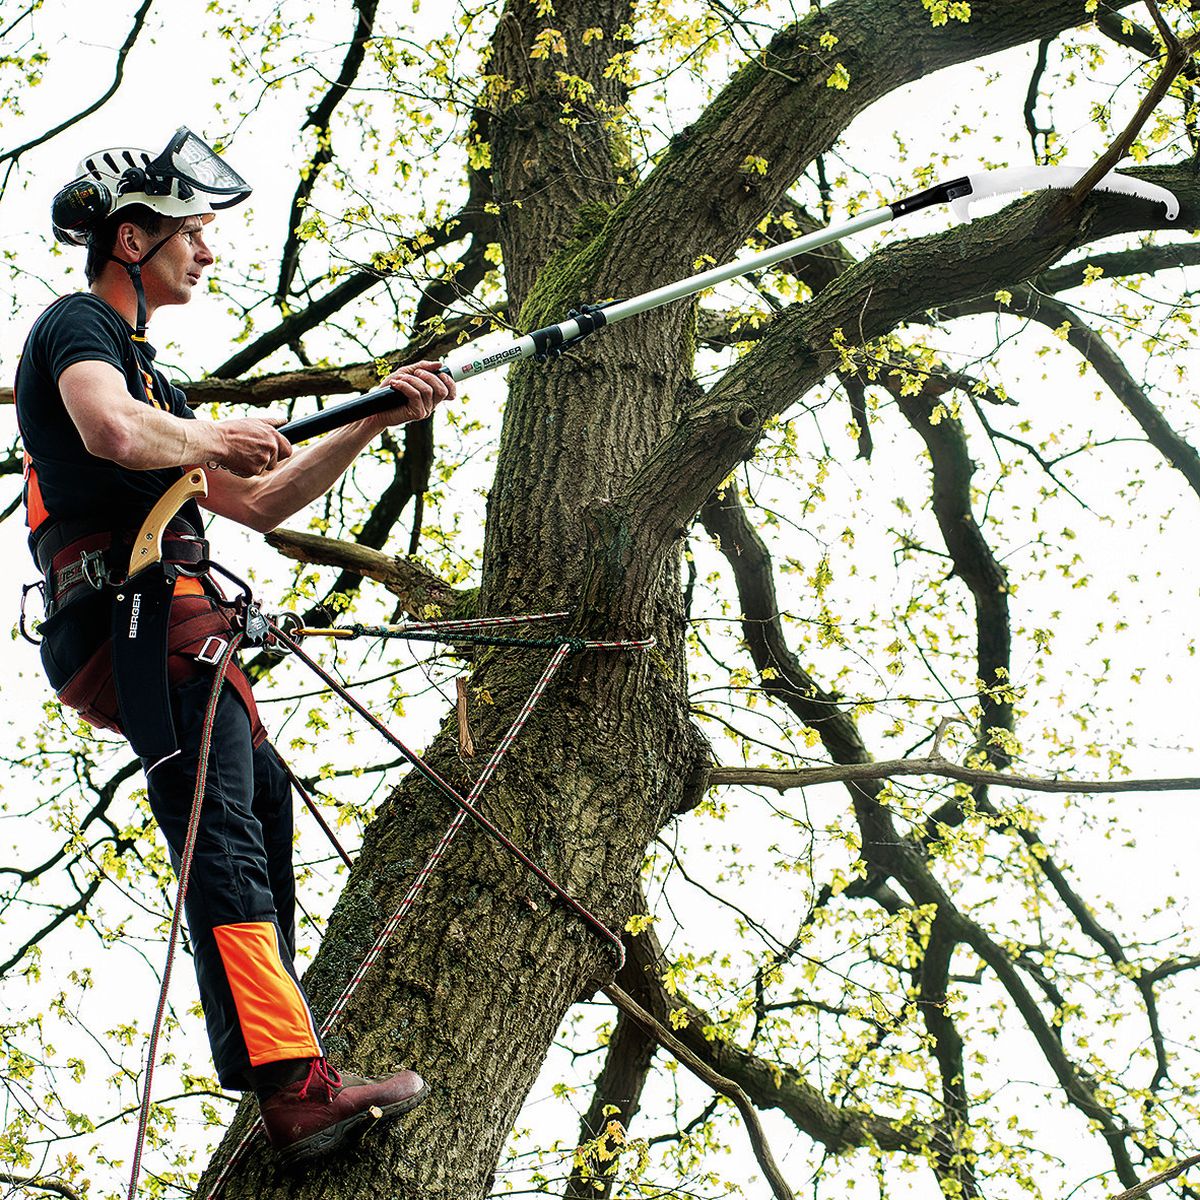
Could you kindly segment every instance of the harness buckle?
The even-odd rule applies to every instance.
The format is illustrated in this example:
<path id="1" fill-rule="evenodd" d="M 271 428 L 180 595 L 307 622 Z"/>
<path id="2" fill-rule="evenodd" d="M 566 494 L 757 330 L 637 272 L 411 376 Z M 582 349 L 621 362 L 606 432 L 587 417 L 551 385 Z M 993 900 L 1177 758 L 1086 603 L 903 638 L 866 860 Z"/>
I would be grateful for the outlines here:
<path id="1" fill-rule="evenodd" d="M 212 666 L 216 666 L 228 647 L 228 639 L 211 634 L 205 641 L 195 656 L 196 661 Z"/>

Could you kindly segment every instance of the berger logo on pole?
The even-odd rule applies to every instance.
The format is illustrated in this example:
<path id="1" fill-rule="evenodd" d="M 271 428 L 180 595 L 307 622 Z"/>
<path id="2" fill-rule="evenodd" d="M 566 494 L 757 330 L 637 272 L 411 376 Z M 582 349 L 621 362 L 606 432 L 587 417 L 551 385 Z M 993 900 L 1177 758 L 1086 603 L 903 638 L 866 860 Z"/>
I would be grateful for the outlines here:
<path id="1" fill-rule="evenodd" d="M 500 351 L 461 365 L 459 369 L 463 377 L 484 372 L 517 357 L 521 356 L 521 348 L 518 344 Z"/>

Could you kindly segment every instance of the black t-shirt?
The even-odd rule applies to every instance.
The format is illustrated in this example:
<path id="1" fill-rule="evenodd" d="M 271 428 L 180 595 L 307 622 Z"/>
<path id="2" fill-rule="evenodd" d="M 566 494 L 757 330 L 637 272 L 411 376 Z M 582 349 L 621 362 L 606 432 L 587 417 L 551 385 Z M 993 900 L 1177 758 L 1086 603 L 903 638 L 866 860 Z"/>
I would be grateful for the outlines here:
<path id="1" fill-rule="evenodd" d="M 26 341 L 17 375 L 15 394 L 18 423 L 23 444 L 31 459 L 45 507 L 55 521 L 83 522 L 96 529 L 136 530 L 159 497 L 183 474 L 180 467 L 138 472 L 89 453 L 63 402 L 57 382 L 65 368 L 82 361 L 104 361 L 122 372 L 131 397 L 185 419 L 194 419 L 183 392 L 169 383 L 154 365 L 155 349 L 146 342 L 134 342 L 132 329 L 110 304 L 87 292 L 65 296 L 50 306 L 35 322 Z M 182 512 L 200 529 L 200 513 L 192 503 Z"/>
<path id="2" fill-rule="evenodd" d="M 19 429 L 24 446 L 30 456 L 43 503 L 53 522 L 70 522 L 73 538 L 85 532 L 135 532 L 163 493 L 183 474 L 182 467 L 137 472 L 90 454 L 65 407 L 57 382 L 65 368 L 80 361 L 108 362 L 122 372 L 129 392 L 135 399 L 185 419 L 194 419 L 182 391 L 172 386 L 154 366 L 155 350 L 147 343 L 133 341 L 133 330 L 109 304 L 88 292 L 63 296 L 39 317 L 28 335 L 17 374 L 15 393 Z M 41 625 L 43 665 L 54 689 L 58 691 L 108 637 L 110 617 L 107 598 L 100 593 L 73 603 Z M 190 501 L 180 513 L 198 533 L 203 529 L 200 509 Z"/>

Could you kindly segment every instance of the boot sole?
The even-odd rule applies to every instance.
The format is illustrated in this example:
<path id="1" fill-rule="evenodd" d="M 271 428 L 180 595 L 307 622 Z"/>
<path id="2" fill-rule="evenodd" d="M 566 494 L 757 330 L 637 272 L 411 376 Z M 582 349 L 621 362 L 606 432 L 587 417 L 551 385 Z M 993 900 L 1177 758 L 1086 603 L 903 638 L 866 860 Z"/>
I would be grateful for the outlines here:
<path id="1" fill-rule="evenodd" d="M 300 1165 L 328 1155 L 336 1151 L 352 1138 L 361 1136 L 369 1126 L 375 1125 L 409 1112 L 421 1103 L 427 1095 L 428 1085 L 424 1085 L 419 1092 L 402 1101 L 380 1108 L 378 1117 L 369 1109 L 335 1124 L 275 1153 L 276 1162 L 283 1167 Z"/>

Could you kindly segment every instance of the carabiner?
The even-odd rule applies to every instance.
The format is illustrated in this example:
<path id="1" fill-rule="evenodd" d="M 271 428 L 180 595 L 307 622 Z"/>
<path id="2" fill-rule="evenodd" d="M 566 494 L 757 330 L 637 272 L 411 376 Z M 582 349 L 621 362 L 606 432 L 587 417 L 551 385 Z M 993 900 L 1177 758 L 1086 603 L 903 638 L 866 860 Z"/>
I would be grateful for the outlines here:
<path id="1" fill-rule="evenodd" d="M 34 583 L 23 585 L 22 590 L 19 611 L 19 619 L 18 628 L 21 635 L 26 641 L 35 646 L 40 646 L 43 639 L 33 637 L 26 627 L 26 605 L 28 593 L 33 590 L 40 590 L 43 609 L 45 609 L 45 580 L 39 580 Z"/>

